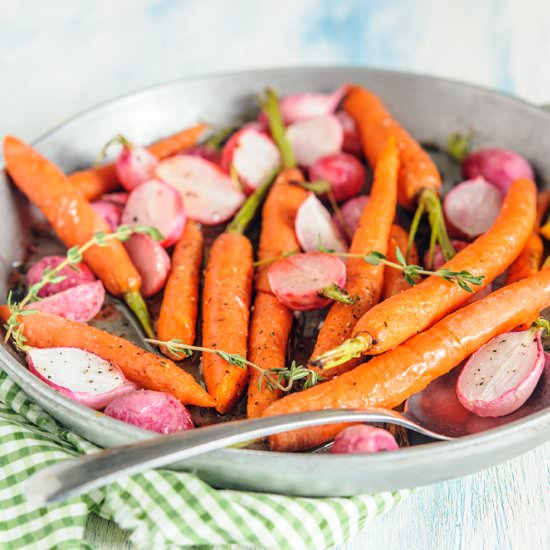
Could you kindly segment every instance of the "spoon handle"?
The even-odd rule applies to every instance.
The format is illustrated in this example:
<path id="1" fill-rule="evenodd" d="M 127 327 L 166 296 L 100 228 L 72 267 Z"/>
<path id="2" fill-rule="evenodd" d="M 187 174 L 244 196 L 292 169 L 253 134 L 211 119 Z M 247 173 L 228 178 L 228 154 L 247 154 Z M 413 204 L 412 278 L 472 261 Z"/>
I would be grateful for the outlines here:
<path id="1" fill-rule="evenodd" d="M 294 429 L 305 428 L 320 425 L 347 422 L 382 422 L 400 425 L 436 439 L 449 439 L 444 436 L 430 431 L 410 421 L 399 413 L 383 409 L 359 410 L 334 410 L 312 411 L 246 420 L 232 421 L 202 428 L 154 438 L 127 445 L 112 448 L 89 455 L 60 462 L 42 469 L 31 476 L 24 482 L 23 490 L 29 500 L 43 504 L 59 501 L 107 484 L 122 476 L 138 473 L 150 468 L 159 467 L 222 448 Z"/>

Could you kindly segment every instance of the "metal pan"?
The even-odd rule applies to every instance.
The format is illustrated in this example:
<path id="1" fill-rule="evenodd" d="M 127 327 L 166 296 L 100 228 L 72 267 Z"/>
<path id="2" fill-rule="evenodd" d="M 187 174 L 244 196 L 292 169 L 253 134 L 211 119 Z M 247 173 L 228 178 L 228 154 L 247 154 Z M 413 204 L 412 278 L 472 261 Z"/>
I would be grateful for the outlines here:
<path id="1" fill-rule="evenodd" d="M 450 132 L 474 130 L 476 145 L 496 145 L 515 149 L 532 161 L 542 182 L 550 180 L 550 114 L 516 99 L 494 92 L 436 78 L 364 68 L 339 67 L 335 68 L 299 68 L 258 71 L 190 79 L 159 86 L 118 99 L 79 115 L 36 141 L 37 148 L 68 172 L 89 165 L 106 140 L 121 130 L 137 142 L 147 143 L 201 120 L 224 124 L 237 121 L 256 108 L 256 95 L 267 86 L 274 86 L 283 94 L 308 90 L 329 91 L 346 82 L 352 81 L 366 85 L 381 95 L 392 112 L 419 140 L 444 147 Z M 191 470 L 215 486 L 311 496 L 348 495 L 423 485 L 469 474 L 511 458 L 548 440 L 550 436 L 550 410 L 545 410 L 496 429 L 450 442 L 425 444 L 394 452 L 368 456 L 276 453 L 256 450 L 223 450 L 175 465 L 177 469 Z M 75 403 L 52 390 L 27 371 L 19 357 L 8 347 L 0 347 L 0 360 L 9 376 L 25 390 L 31 398 L 71 430 L 102 446 L 111 446 L 150 437 L 150 433 L 107 417 Z M 29 240 L 29 207 L 1 173 L 0 178 L 0 217 L 3 221 L 3 230 L 0 234 L 0 292 L 5 295 L 13 262 L 21 261 Z"/>

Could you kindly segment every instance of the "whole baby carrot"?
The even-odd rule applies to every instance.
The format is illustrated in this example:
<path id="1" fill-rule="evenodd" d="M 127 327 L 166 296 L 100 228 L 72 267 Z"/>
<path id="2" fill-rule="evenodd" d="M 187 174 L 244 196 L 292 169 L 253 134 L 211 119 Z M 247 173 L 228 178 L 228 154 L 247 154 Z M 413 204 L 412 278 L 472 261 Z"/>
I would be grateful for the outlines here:
<path id="1" fill-rule="evenodd" d="M 185 404 L 207 407 L 213 406 L 213 401 L 204 389 L 196 382 L 192 376 L 166 358 L 150 353 L 122 338 L 83 323 L 67 320 L 59 316 L 40 312 L 24 316 L 23 333 L 27 339 L 26 344 L 32 347 L 44 348 L 59 347 L 75 347 L 95 354 L 119 367 L 128 379 L 147 389 L 168 392 Z M 0 318 L 5 322 L 11 314 L 9 308 L 4 305 L 0 307 Z"/>
<path id="2" fill-rule="evenodd" d="M 179 338 L 184 344 L 194 344 L 195 338 L 199 295 L 199 283 L 203 249 L 203 237 L 202 232 L 198 224 L 191 220 L 187 220 L 182 236 L 176 244 L 172 257 L 172 267 L 165 287 L 157 329 L 159 339 L 166 341 Z M 180 357 L 170 354 L 166 349 L 161 350 L 175 360 Z"/>
<path id="3" fill-rule="evenodd" d="M 471 295 L 467 290 L 436 275 L 432 275 L 416 285 L 378 304 L 366 313 L 356 324 L 351 338 L 343 344 L 327 352 L 316 360 L 317 365 L 327 368 L 340 364 L 362 354 L 378 354 L 393 348 L 412 336 L 428 327 L 448 313 L 465 303 Z M 455 272 L 466 272 L 477 277 L 483 277 L 479 289 L 488 284 L 508 267 L 524 247 L 532 231 L 536 213 L 536 186 L 531 180 L 516 180 L 509 189 L 497 219 L 487 232 L 461 251 L 441 268 Z"/>
<path id="4" fill-rule="evenodd" d="M 16 138 L 8 136 L 4 141 L 4 155 L 7 170 L 16 185 L 42 212 L 60 239 L 68 248 L 85 244 L 99 231 L 110 232 L 107 224 L 82 195 L 69 181 L 60 169 L 33 149 Z M 140 294 L 141 280 L 123 245 L 118 240 L 111 240 L 103 247 L 93 246 L 84 253 L 84 260 L 104 284 L 109 292 L 124 299 L 140 321 L 148 336 L 153 336 L 147 308 Z"/>
<path id="5" fill-rule="evenodd" d="M 405 278 L 403 272 L 395 269 L 385 269 L 384 274 L 384 283 L 382 296 L 383 300 L 395 295 L 411 287 L 411 285 Z M 399 261 L 395 250 L 406 251 L 408 243 L 408 232 L 399 225 L 394 224 L 391 229 L 387 255 L 388 260 L 395 263 Z M 409 262 L 413 264 L 418 264 L 418 255 L 414 244 L 409 253 Z"/>
<path id="6" fill-rule="evenodd" d="M 519 324 L 531 318 L 550 305 L 550 269 L 546 269 L 512 285 L 507 286 L 445 317 L 430 329 L 413 337 L 398 347 L 363 364 L 337 378 L 302 392 L 286 396 L 266 409 L 264 415 L 276 415 L 311 410 L 338 408 L 395 408 L 412 395 L 422 390 L 431 382 L 451 370 L 496 335 L 511 330 Z M 271 448 L 278 451 L 310 448 L 333 438 L 343 426 L 339 425 L 294 431 L 272 436 L 270 440 Z"/>
<path id="7" fill-rule="evenodd" d="M 91 201 L 96 199 L 102 195 L 117 189 L 119 186 L 114 162 L 90 169 L 78 171 L 70 175 L 69 179 L 74 186 L 80 189 L 86 198 Z M 197 143 L 201 136 L 208 127 L 204 124 L 198 124 L 161 140 L 152 145 L 147 149 L 160 160 L 174 155 L 188 149 Z"/>

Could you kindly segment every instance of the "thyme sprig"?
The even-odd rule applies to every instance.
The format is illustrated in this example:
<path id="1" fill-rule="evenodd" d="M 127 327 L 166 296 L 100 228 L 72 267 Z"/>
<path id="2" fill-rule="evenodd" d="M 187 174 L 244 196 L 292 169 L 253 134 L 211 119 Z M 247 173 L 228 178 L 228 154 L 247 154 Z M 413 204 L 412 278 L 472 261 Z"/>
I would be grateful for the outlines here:
<path id="1" fill-rule="evenodd" d="M 277 388 L 283 392 L 287 392 L 291 390 L 296 382 L 300 380 L 304 380 L 304 388 L 311 387 L 323 379 L 317 372 L 302 365 L 297 364 L 293 359 L 289 367 L 265 369 L 254 363 L 249 361 L 239 354 L 230 353 L 222 350 L 186 344 L 181 339 L 173 339 L 166 341 L 154 339 L 145 339 L 150 343 L 166 349 L 169 353 L 178 358 L 183 359 L 191 356 L 193 352 L 210 353 L 214 354 L 226 361 L 231 365 L 243 368 L 250 367 L 261 373 L 258 383 L 259 390 L 265 384 L 267 388 L 271 390 Z"/>
<path id="2" fill-rule="evenodd" d="M 6 333 L 4 339 L 6 343 L 11 337 L 17 349 L 21 351 L 28 351 L 27 339 L 23 333 L 23 324 L 19 318 L 36 313 L 35 309 L 24 309 L 29 305 L 40 300 L 39 291 L 47 284 L 58 284 L 67 278 L 59 273 L 67 266 L 79 272 L 77 264 L 82 262 L 84 253 L 93 246 L 106 247 L 110 241 L 117 240 L 123 242 L 127 241 L 133 233 L 143 233 L 156 240 L 162 240 L 162 236 L 156 228 L 143 226 L 135 226 L 121 225 L 112 233 L 101 231 L 95 233 L 90 240 L 82 245 L 69 248 L 66 253 L 66 258 L 54 268 L 46 268 L 43 272 L 40 280 L 29 287 L 24 297 L 19 301 L 15 300 L 11 290 L 8 294 L 8 306 L 10 314 L 5 324 Z"/>

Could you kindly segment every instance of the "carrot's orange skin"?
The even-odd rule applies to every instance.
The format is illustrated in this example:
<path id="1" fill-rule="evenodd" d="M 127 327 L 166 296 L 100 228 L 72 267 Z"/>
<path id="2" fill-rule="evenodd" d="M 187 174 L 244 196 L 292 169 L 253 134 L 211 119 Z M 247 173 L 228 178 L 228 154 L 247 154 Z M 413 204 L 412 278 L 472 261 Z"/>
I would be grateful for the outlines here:
<path id="1" fill-rule="evenodd" d="M 543 255 L 543 243 L 541 237 L 536 233 L 532 233 L 529 238 L 525 246 L 519 255 L 509 267 L 507 275 L 506 284 L 511 284 L 529 276 L 539 271 Z"/>
<path id="2" fill-rule="evenodd" d="M 350 86 L 344 102 L 344 108 L 347 112 L 356 122 L 361 138 L 365 155 L 371 166 L 375 167 L 381 156 L 388 138 L 392 136 L 396 138 L 400 154 L 400 166 L 398 186 L 398 198 L 399 204 L 408 209 L 413 208 L 418 195 L 423 189 L 431 189 L 439 193 L 441 186 L 441 178 L 437 168 L 429 156 L 413 138 L 392 117 L 378 97 L 367 89 L 357 86 Z"/>
<path id="3" fill-rule="evenodd" d="M 13 137 L 6 137 L 4 141 L 4 156 L 8 172 L 17 186 L 42 212 L 61 240 L 68 248 L 82 245 L 89 241 L 96 231 L 110 231 L 105 221 L 91 206 L 81 193 L 69 181 L 59 168 L 39 154 L 36 150 Z M 120 241 L 112 240 L 104 247 L 92 246 L 84 255 L 85 261 L 103 283 L 110 293 L 119 296 L 131 291 L 138 291 L 141 286 L 141 279 Z"/>
<path id="4" fill-rule="evenodd" d="M 362 335 L 372 339 L 372 347 L 365 353 L 372 354 L 379 354 L 397 346 L 415 334 L 427 328 L 451 311 L 461 306 L 472 296 L 453 282 L 448 282 L 437 276 L 433 275 L 414 286 L 376 305 L 363 316 L 355 326 L 352 336 Z M 522 251 L 532 231 L 536 213 L 536 186 L 531 180 L 517 180 L 510 188 L 504 200 L 499 216 L 493 225 L 487 232 L 457 254 L 442 267 L 454 271 L 467 270 L 475 276 L 485 276 L 480 289 L 488 284 L 508 267 Z"/>
<path id="5" fill-rule="evenodd" d="M 256 294 L 252 315 L 249 338 L 249 360 L 265 369 L 274 368 L 282 368 L 286 366 L 288 340 L 293 321 L 292 311 L 282 304 L 271 292 L 266 274 L 268 266 L 259 266 L 256 281 Z M 258 260 L 265 260 L 299 248 L 294 229 L 294 221 L 298 209 L 307 196 L 307 191 L 289 182 L 304 180 L 300 170 L 285 170 L 280 174 L 269 193 L 262 211 L 262 224 L 258 256 Z M 259 384 L 261 374 L 255 369 L 251 368 L 247 404 L 247 415 L 251 418 L 260 416 L 265 407 L 280 397 L 280 391 L 276 388 L 269 389 L 265 383 Z"/>
<path id="6" fill-rule="evenodd" d="M 335 408 L 395 408 L 410 396 L 426 387 L 430 382 L 448 372 L 496 335 L 510 330 L 550 305 L 550 269 L 546 269 L 528 278 L 503 288 L 449 315 L 428 330 L 415 336 L 400 346 L 357 367 L 351 372 L 302 392 L 288 395 L 266 409 L 265 415 L 285 414 L 294 412 Z M 328 426 L 285 433 L 270 437 L 271 447 L 276 450 L 298 450 L 314 446 L 332 438 L 341 427 Z"/>
<path id="7" fill-rule="evenodd" d="M 203 235 L 199 225 L 192 220 L 188 220 L 181 237 L 175 246 L 172 258 L 172 267 L 164 290 L 157 330 L 159 339 L 165 341 L 173 339 L 178 339 L 191 346 L 195 341 L 199 294 L 199 283 L 203 249 Z M 174 359 L 179 358 L 170 354 L 166 349 L 162 351 Z"/>
<path id="8" fill-rule="evenodd" d="M 72 184 L 80 190 L 88 200 L 95 200 L 103 194 L 113 191 L 120 187 L 114 163 L 110 163 L 95 168 L 74 172 L 69 178 Z M 158 158 L 163 159 L 172 156 L 189 148 L 196 144 L 201 135 L 206 129 L 208 125 L 200 124 L 182 131 L 159 141 L 148 148 L 150 152 Z"/>
<path id="9" fill-rule="evenodd" d="M 390 268 L 386 268 L 384 272 L 384 284 L 382 296 L 384 300 L 401 292 L 411 287 L 410 283 L 405 278 L 402 271 Z M 398 259 L 396 255 L 396 249 L 399 248 L 404 256 L 407 249 L 408 243 L 408 232 L 399 225 L 394 224 L 391 229 L 387 254 L 388 260 L 398 264 Z M 408 262 L 412 264 L 418 264 L 418 256 L 416 248 L 413 243 L 412 249 L 409 252 Z"/>
<path id="10" fill-rule="evenodd" d="M 386 255 L 391 228 L 395 215 L 399 161 L 398 151 L 394 140 L 390 140 L 381 156 L 376 168 L 369 201 L 363 209 L 359 225 L 353 237 L 350 247 L 350 253 L 363 255 L 376 250 Z M 384 268 L 382 264 L 372 265 L 359 258 L 348 258 L 346 266 L 347 272 L 346 291 L 357 300 L 352 306 L 337 302 L 333 303 L 319 333 L 312 356 L 314 358 L 340 344 L 349 338 L 357 321 L 373 306 L 379 301 L 384 283 Z M 323 374 L 325 376 L 333 376 L 350 369 L 356 362 L 351 361 Z"/>
<path id="11" fill-rule="evenodd" d="M 223 233 L 215 241 L 211 249 L 204 279 L 202 345 L 209 348 L 217 349 L 246 358 L 253 271 L 253 252 L 251 243 L 245 236 L 234 233 Z M 214 398 L 216 410 L 223 414 L 232 408 L 245 390 L 248 379 L 248 369 L 231 364 L 215 354 L 205 353 L 202 359 L 203 375 L 209 394 Z"/>
<path id="12" fill-rule="evenodd" d="M 542 224 L 545 215 L 550 207 L 550 190 L 545 190 L 538 193 L 537 199 L 537 209 L 536 228 L 538 229 Z"/>
<path id="13" fill-rule="evenodd" d="M 122 338 L 82 323 L 67 320 L 58 316 L 39 312 L 21 318 L 28 345 L 39 348 L 62 347 L 76 347 L 95 354 L 119 367 L 128 379 L 147 389 L 168 392 L 183 403 L 204 407 L 213 407 L 213 400 L 194 378 L 168 359 L 148 352 Z M 0 317 L 5 322 L 9 316 L 9 307 L 0 305 Z"/>

